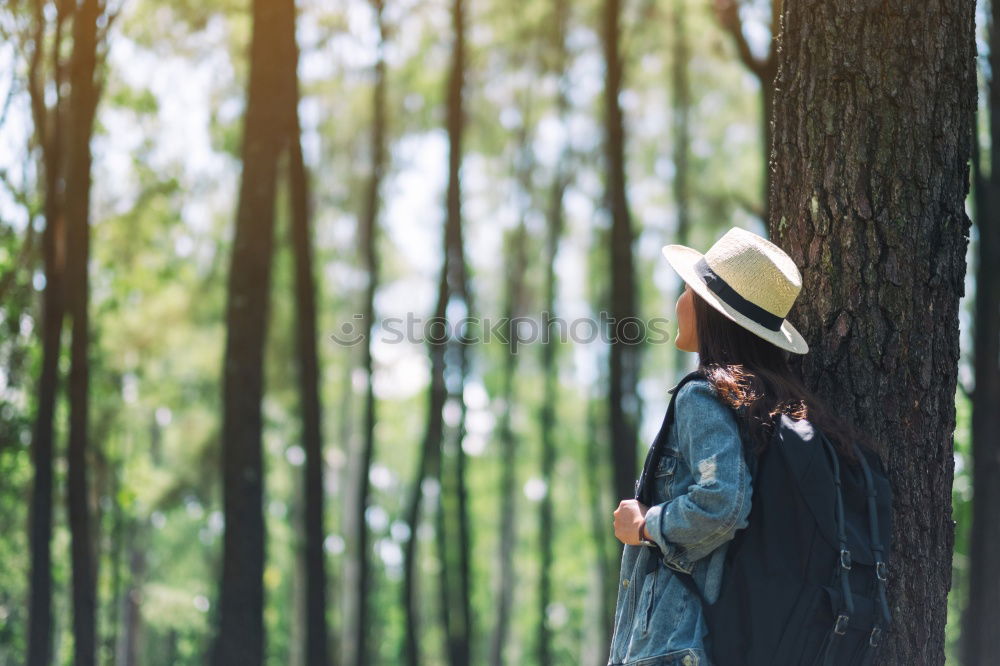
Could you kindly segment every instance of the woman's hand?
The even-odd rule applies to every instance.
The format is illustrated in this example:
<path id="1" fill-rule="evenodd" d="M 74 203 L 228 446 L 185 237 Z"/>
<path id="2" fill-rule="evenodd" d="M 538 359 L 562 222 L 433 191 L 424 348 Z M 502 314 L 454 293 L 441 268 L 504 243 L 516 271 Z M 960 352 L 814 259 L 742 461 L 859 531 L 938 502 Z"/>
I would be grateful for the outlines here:
<path id="1" fill-rule="evenodd" d="M 620 502 L 619 506 L 614 512 L 614 528 L 616 539 L 627 545 L 639 545 L 639 529 L 648 508 L 635 499 L 625 499 Z"/>

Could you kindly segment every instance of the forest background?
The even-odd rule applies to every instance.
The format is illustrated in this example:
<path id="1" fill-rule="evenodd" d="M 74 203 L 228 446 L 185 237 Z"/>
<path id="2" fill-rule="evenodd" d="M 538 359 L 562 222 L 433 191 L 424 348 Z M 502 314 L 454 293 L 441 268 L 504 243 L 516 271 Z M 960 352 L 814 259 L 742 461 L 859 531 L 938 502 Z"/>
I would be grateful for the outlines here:
<path id="1" fill-rule="evenodd" d="M 190 1 L 11 0 L 0 13 L 0 664 L 383 664 L 605 664 L 621 546 L 613 537 L 612 512 L 630 490 L 676 381 L 695 365 L 696 355 L 675 350 L 674 303 L 682 286 L 659 252 L 668 242 L 706 249 L 732 225 L 769 237 L 776 224 L 769 184 L 782 6 L 763 0 L 498 0 Z M 999 561 L 972 572 L 973 402 L 998 396 L 975 362 L 975 332 L 997 340 L 997 265 L 997 217 L 984 214 L 991 176 L 991 5 L 980 1 L 967 31 L 978 98 L 968 191 L 959 192 L 973 221 L 960 284 L 953 285 L 959 358 L 931 381 L 954 387 L 954 424 L 940 440 L 955 465 L 937 486 L 950 497 L 955 530 L 950 571 L 944 639 L 925 662 L 979 663 L 962 613 L 989 627 L 991 614 L 969 611 L 969 589 L 997 589 Z M 484 327 L 520 316 L 524 327 L 468 345 L 437 346 L 392 333 L 390 323 L 436 316 L 455 322 L 468 315 Z M 639 345 L 608 344 L 603 316 L 661 319 L 662 336 Z M 545 344 L 537 339 L 543 312 L 581 326 L 572 341 Z M 996 482 L 978 520 L 997 522 Z M 993 312 L 977 301 L 983 274 Z"/>

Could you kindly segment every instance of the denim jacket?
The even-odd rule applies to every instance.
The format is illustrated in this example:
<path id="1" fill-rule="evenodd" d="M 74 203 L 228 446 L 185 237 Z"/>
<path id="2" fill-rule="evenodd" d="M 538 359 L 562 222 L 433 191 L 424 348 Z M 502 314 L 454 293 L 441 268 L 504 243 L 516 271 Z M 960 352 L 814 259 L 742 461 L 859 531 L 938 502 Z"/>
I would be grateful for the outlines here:
<path id="1" fill-rule="evenodd" d="M 690 573 L 709 604 L 717 599 L 721 585 L 726 550 L 736 531 L 747 526 L 751 503 L 750 473 L 743 458 L 739 427 L 731 409 L 720 401 L 709 381 L 698 377 L 682 385 L 675 399 L 674 419 L 668 431 L 664 453 L 655 469 L 647 472 L 654 503 L 646 512 L 647 530 L 657 546 L 625 545 L 622 557 L 612 639 L 608 665 L 665 666 L 710 666 L 704 640 L 707 630 L 699 599 L 677 578 L 676 570 Z"/>

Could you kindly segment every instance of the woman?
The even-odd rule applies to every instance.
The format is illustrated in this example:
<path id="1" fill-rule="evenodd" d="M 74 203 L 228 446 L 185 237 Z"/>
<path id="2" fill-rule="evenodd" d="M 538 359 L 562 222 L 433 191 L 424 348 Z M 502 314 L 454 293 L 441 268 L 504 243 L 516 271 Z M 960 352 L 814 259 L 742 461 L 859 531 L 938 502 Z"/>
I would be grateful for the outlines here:
<path id="1" fill-rule="evenodd" d="M 690 573 L 708 604 L 718 599 L 727 547 L 737 531 L 747 526 L 751 505 L 750 473 L 743 457 L 742 428 L 754 454 L 763 452 L 778 414 L 807 419 L 822 430 L 846 460 L 855 460 L 848 440 L 867 444 L 861 433 L 831 416 L 787 366 L 788 353 L 805 354 L 809 345 L 785 318 L 799 292 L 802 278 L 792 259 L 776 245 L 751 232 L 733 227 L 704 254 L 682 245 L 666 245 L 661 252 L 687 285 L 675 306 L 679 328 L 675 343 L 680 350 L 698 352 L 698 377 L 684 383 L 674 397 L 674 419 L 658 434 L 664 454 L 641 478 L 653 505 L 647 506 L 634 499 L 622 500 L 614 513 L 614 535 L 624 543 L 609 665 L 635 664 L 643 666 L 704 666 L 710 663 L 706 642 L 707 629 L 700 601 L 675 572 Z"/>

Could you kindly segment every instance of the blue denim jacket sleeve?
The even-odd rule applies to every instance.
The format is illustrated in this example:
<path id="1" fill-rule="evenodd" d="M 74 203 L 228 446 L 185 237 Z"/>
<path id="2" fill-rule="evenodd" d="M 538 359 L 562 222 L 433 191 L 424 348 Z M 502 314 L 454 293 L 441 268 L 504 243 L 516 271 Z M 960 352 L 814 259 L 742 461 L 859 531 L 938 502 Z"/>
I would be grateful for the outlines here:
<path id="1" fill-rule="evenodd" d="M 678 452 L 689 466 L 694 481 L 685 492 L 649 508 L 646 514 L 647 530 L 663 553 L 665 563 L 673 568 L 690 573 L 694 562 L 709 555 L 748 524 L 752 489 L 749 471 L 743 458 L 739 427 L 733 412 L 716 397 L 715 391 L 706 380 L 693 380 L 681 387 L 675 399 L 675 418 Z"/>

